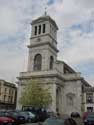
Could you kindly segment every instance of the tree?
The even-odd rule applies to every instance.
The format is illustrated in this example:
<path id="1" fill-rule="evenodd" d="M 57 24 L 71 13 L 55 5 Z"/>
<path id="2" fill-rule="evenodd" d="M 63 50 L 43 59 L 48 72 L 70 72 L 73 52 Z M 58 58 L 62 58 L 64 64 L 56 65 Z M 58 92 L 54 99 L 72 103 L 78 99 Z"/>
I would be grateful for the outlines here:
<path id="1" fill-rule="evenodd" d="M 42 88 L 42 85 L 39 80 L 31 80 L 27 83 L 26 83 L 25 87 L 22 93 L 20 100 L 19 99 L 20 104 L 24 105 L 22 106 L 27 106 L 27 105 L 31 106 L 42 107 L 46 107 L 52 100 L 51 96 L 49 92 L 49 89 L 46 89 Z"/>

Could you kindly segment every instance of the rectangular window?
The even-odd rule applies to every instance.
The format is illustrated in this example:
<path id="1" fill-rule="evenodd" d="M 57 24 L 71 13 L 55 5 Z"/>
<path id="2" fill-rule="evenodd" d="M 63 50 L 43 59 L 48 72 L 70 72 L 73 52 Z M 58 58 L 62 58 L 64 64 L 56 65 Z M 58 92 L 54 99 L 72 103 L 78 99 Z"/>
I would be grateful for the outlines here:
<path id="1" fill-rule="evenodd" d="M 87 107 L 87 112 L 93 112 L 93 107 Z"/>
<path id="2" fill-rule="evenodd" d="M 39 25 L 39 34 L 41 34 L 41 25 Z"/>
<path id="3" fill-rule="evenodd" d="M 45 28 L 46 28 L 45 24 L 43 24 L 43 33 L 45 33 Z"/>
<path id="4" fill-rule="evenodd" d="M 4 103 L 6 100 L 6 95 L 4 95 Z"/>
<path id="5" fill-rule="evenodd" d="M 1 94 L 1 85 L 0 87 L 0 96 Z"/>
<path id="6" fill-rule="evenodd" d="M 5 94 L 7 94 L 7 88 L 5 88 Z"/>
<path id="7" fill-rule="evenodd" d="M 35 33 L 33 34 L 37 35 L 37 26 L 35 26 Z"/>
<path id="8" fill-rule="evenodd" d="M 93 103 L 93 93 L 86 93 L 86 103 Z"/>
<path id="9" fill-rule="evenodd" d="M 10 96 L 8 102 L 9 100 L 10 105 L 12 102 L 12 98 L 14 97 Z"/>

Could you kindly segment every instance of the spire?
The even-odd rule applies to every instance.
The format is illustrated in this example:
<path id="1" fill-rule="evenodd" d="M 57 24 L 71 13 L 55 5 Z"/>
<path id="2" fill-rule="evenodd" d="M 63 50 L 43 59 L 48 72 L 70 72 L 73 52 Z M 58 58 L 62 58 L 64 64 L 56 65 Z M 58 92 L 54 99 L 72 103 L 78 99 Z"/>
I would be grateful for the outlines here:
<path id="1" fill-rule="evenodd" d="M 45 7 L 45 10 L 44 15 L 47 16 L 47 7 Z"/>
<path id="2" fill-rule="evenodd" d="M 44 5 L 44 16 L 47 16 L 47 8 L 48 8 L 47 4 L 47 0 L 45 0 Z"/>

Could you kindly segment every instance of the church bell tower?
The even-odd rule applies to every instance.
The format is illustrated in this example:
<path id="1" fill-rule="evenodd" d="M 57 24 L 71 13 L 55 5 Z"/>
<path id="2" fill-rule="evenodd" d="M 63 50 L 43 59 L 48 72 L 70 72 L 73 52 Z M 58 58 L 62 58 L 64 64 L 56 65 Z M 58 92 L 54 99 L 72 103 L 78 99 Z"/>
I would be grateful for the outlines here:
<path id="1" fill-rule="evenodd" d="M 32 24 L 32 29 L 30 41 L 30 45 L 28 46 L 29 50 L 28 67 L 28 72 L 43 71 L 53 70 L 55 67 L 54 65 L 56 61 L 57 57 L 57 51 L 58 53 L 57 46 L 57 33 L 58 27 L 54 20 L 49 16 L 45 15 L 43 16 L 42 16 L 32 21 L 31 26 Z"/>

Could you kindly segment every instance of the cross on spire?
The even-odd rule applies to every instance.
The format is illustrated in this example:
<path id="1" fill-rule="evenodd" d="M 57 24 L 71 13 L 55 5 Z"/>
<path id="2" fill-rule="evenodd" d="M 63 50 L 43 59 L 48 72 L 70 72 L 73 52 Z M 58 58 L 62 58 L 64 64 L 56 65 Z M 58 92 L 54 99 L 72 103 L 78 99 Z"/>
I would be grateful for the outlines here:
<path id="1" fill-rule="evenodd" d="M 43 2 L 44 6 L 44 15 L 47 16 L 47 11 L 48 5 L 47 7 L 48 0 L 44 0 Z"/>
<path id="2" fill-rule="evenodd" d="M 45 10 L 44 15 L 47 16 L 47 7 L 45 7 Z"/>

